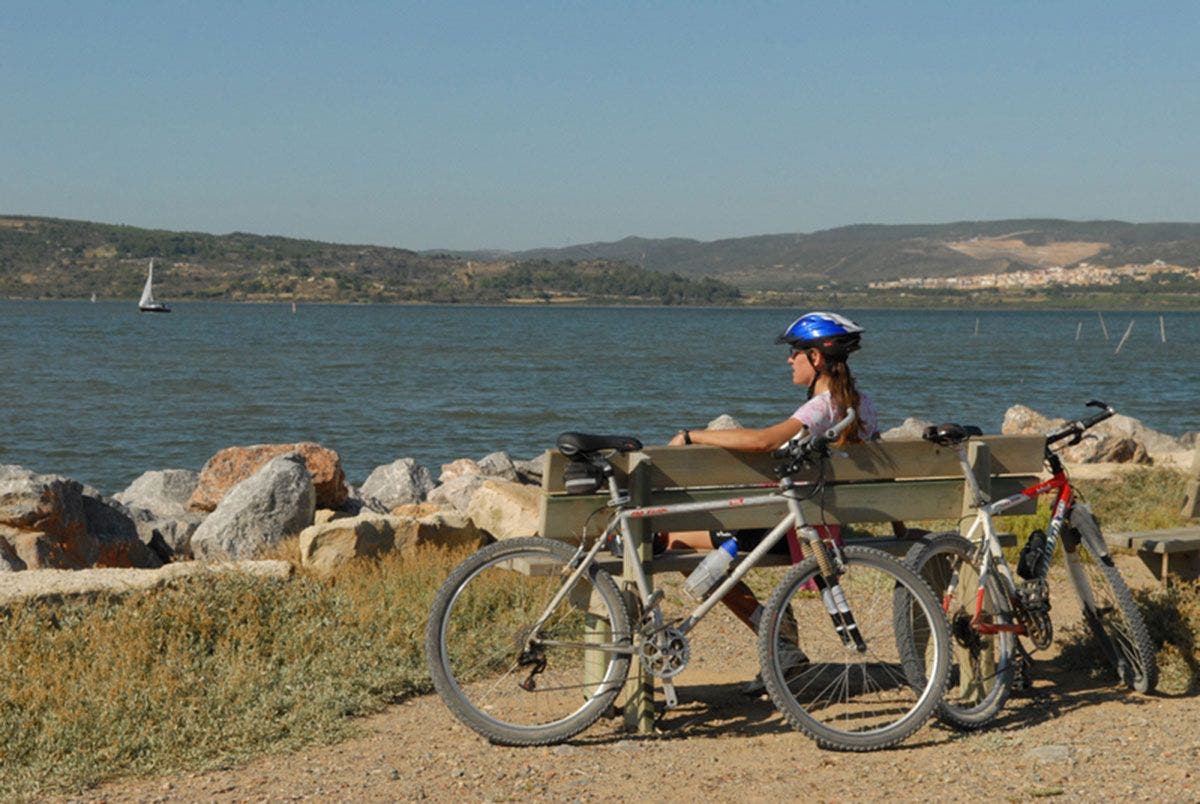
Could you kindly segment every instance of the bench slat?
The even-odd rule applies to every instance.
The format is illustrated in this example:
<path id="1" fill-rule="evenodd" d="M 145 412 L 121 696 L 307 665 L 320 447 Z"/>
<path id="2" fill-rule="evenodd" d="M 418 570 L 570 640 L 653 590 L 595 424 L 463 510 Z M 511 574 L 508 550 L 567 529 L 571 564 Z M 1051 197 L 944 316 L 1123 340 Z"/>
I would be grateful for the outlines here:
<path id="1" fill-rule="evenodd" d="M 683 447 L 650 446 L 638 453 L 630 453 L 612 458 L 619 482 L 625 485 L 631 461 L 649 458 L 650 489 L 704 486 L 750 486 L 777 482 L 773 468 L 780 462 L 765 453 L 747 453 L 696 445 Z M 961 477 L 961 469 L 954 450 L 933 445 L 919 438 L 851 445 L 846 448 L 849 457 L 834 456 L 829 462 L 826 479 L 833 482 L 879 481 L 900 478 Z M 990 447 L 991 473 L 995 475 L 1033 475 L 1042 471 L 1043 436 L 987 436 L 980 439 Z M 543 477 L 543 489 L 550 494 L 565 493 L 562 475 L 567 459 L 555 450 L 547 451 L 546 470 Z M 811 469 L 796 476 L 798 480 L 810 481 L 816 478 L 816 471 Z"/>
<path id="2" fill-rule="evenodd" d="M 820 504 L 813 500 L 801 502 L 806 518 L 813 523 L 865 523 L 938 519 L 958 519 L 961 514 L 963 481 L 951 479 L 898 481 L 887 483 L 827 486 Z M 778 523 L 788 511 L 782 498 L 778 504 L 726 509 L 718 511 L 655 517 L 650 522 L 654 530 L 733 530 L 770 527 Z M 541 499 L 543 534 L 554 538 L 577 539 L 587 517 L 607 502 L 605 495 L 567 496 L 545 496 Z M 654 493 L 654 505 L 725 500 L 761 493 L 762 489 L 731 489 L 691 490 L 677 489 Z M 1011 494 L 1037 481 L 1035 477 L 993 478 L 992 485 L 994 498 Z M 588 530 L 588 536 L 599 535 L 608 520 L 607 511 L 592 517 Z M 1036 501 L 1029 501 L 1012 509 L 1006 514 L 1023 514 L 1036 512 Z"/>

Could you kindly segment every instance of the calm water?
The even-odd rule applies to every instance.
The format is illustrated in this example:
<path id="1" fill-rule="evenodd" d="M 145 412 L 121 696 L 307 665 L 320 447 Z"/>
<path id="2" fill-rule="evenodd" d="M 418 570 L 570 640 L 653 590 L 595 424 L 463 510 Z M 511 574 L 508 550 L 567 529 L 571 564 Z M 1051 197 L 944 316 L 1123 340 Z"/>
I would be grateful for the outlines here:
<path id="1" fill-rule="evenodd" d="M 723 411 L 757 427 L 788 416 L 800 399 L 775 336 L 796 314 L 785 310 L 301 306 L 295 315 L 287 305 L 179 304 L 171 315 L 139 315 L 131 302 L 0 302 L 0 463 L 17 463 L 42 472 L 64 473 L 112 494 L 145 470 L 172 467 L 199 469 L 216 450 L 234 444 L 312 440 L 339 450 L 350 481 L 360 484 L 374 466 L 409 456 L 433 468 L 458 456 L 479 457 L 498 448 L 524 458 L 544 450 L 565 429 L 629 432 L 647 441 L 663 441 L 681 426 L 699 426 Z M 1200 313 L 1166 313 L 1167 344 L 1160 343 L 1157 313 L 1107 313 L 1111 341 L 1104 341 L 1095 312 L 847 311 L 868 330 L 865 348 L 851 359 L 861 387 L 873 393 L 885 430 L 909 416 L 972 423 L 996 432 L 1008 406 L 1021 402 L 1048 414 L 1073 415 L 1094 395 L 1172 435 L 1200 428 Z M 1117 357 L 1112 352 L 1130 320 L 1136 321 L 1131 337 Z"/>

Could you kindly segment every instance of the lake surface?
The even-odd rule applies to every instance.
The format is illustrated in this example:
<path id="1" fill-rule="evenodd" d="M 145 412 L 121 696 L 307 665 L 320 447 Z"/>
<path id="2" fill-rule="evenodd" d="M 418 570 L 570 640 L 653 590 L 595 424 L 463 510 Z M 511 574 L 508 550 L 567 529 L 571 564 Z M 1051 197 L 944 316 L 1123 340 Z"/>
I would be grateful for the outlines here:
<path id="1" fill-rule="evenodd" d="M 565 429 L 629 433 L 649 442 L 663 442 L 681 426 L 699 426 L 725 412 L 749 426 L 764 426 L 790 416 L 804 392 L 791 386 L 785 348 L 772 341 L 799 311 L 772 309 L 713 309 L 302 305 L 294 315 L 288 305 L 180 303 L 170 315 L 139 315 L 133 302 L 0 302 L 0 460 L 48 473 L 62 473 L 114 494 L 145 470 L 178 467 L 198 470 L 215 451 L 230 445 L 311 440 L 338 450 L 351 483 L 360 484 L 376 465 L 412 456 L 437 474 L 441 463 L 503 449 L 518 457 L 533 457 Z M 1049 415 L 1074 416 L 1095 396 L 1173 436 L 1200 428 L 1200 313 L 1165 313 L 1166 343 L 1161 342 L 1157 313 L 1105 313 L 1110 339 L 1104 340 L 1096 312 L 860 311 L 845 311 L 867 329 L 864 349 L 851 359 L 859 386 L 873 395 L 885 430 L 909 416 L 971 423 L 995 433 L 1008 407 L 1021 402 Z M 1133 334 L 1117 356 L 1113 350 L 1132 319 Z"/>

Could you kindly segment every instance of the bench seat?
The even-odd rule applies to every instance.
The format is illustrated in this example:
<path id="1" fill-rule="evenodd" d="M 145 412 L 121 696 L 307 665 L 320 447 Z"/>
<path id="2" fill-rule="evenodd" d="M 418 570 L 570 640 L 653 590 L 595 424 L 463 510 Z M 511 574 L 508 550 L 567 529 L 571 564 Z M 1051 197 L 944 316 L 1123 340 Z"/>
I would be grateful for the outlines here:
<path id="1" fill-rule="evenodd" d="M 1165 582 L 1173 575 L 1187 579 L 1200 578 L 1200 525 L 1151 531 L 1104 534 L 1107 544 L 1113 548 L 1134 550 L 1156 577 Z"/>

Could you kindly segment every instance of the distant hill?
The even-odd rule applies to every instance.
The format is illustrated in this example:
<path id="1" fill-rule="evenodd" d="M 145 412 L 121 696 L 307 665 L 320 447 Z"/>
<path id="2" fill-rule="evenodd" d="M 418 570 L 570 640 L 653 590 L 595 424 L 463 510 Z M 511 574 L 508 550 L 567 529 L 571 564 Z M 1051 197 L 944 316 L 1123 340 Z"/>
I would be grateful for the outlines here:
<path id="1" fill-rule="evenodd" d="M 523 259 L 618 259 L 656 271 L 715 277 L 747 289 L 787 289 L 816 280 L 854 286 L 871 281 L 912 277 L 933 277 L 1002 272 L 1056 264 L 1073 265 L 1082 261 L 1111 266 L 1160 260 L 1188 267 L 1200 266 L 1200 223 L 1131 223 L 1119 221 L 1073 221 L 1054 219 L 1017 219 L 922 225 L 854 225 L 806 234 L 774 234 L 703 242 L 681 238 L 651 239 L 632 237 L 617 241 L 489 255 Z M 476 253 L 454 252 L 469 259 Z"/>
<path id="2" fill-rule="evenodd" d="M 421 254 L 405 249 L 331 243 L 242 233 L 217 235 L 43 218 L 0 216 L 0 298 L 85 298 L 93 293 L 102 298 L 137 298 L 145 279 L 148 260 L 156 257 L 156 296 L 164 300 L 208 299 L 373 302 L 432 302 L 577 301 L 670 304 L 730 304 L 741 296 L 735 288 L 717 280 L 660 273 L 614 260 L 468 259 L 445 254 Z"/>
<path id="3" fill-rule="evenodd" d="M 619 241 L 523 251 L 417 251 L 366 245 L 347 245 L 242 233 L 219 235 L 32 217 L 0 217 L 0 298 L 137 297 L 149 257 L 158 258 L 159 295 L 168 300 L 209 299 L 367 301 L 549 301 L 572 300 L 699 304 L 736 302 L 741 292 L 815 292 L 831 287 L 848 291 L 878 280 L 994 273 L 1085 262 L 1111 266 L 1158 261 L 1189 267 L 1200 266 L 1200 224 L 1025 219 L 920 225 L 854 225 L 806 234 L 775 234 L 707 241 L 629 237 Z"/>

